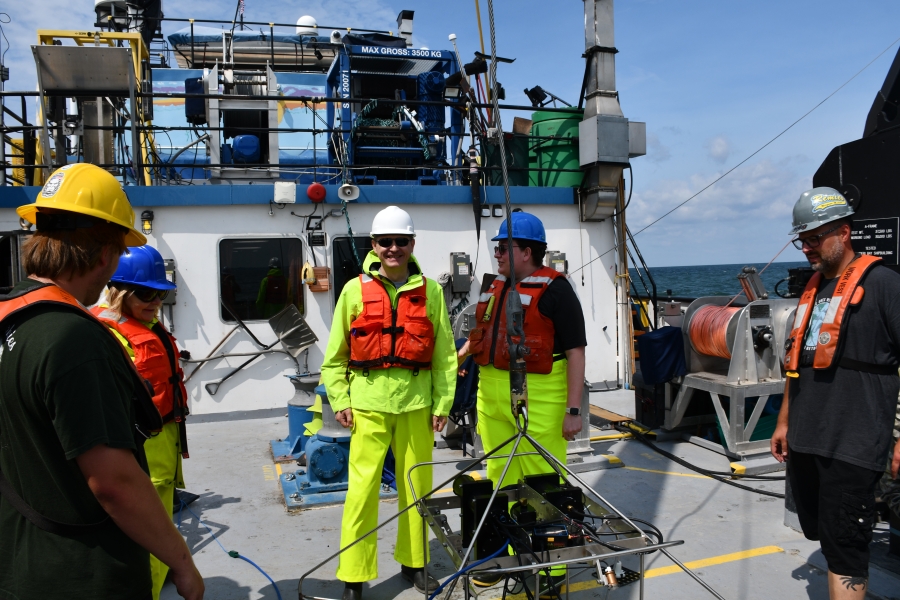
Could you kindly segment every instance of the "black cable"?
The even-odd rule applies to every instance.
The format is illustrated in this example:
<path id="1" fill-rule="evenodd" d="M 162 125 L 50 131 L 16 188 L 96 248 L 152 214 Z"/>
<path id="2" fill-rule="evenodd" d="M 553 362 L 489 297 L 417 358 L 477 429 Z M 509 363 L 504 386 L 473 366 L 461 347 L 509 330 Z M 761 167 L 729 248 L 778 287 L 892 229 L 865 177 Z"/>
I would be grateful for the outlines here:
<path id="1" fill-rule="evenodd" d="M 637 439 L 658 453 L 689 469 L 726 484 L 740 489 L 775 498 L 784 499 L 786 495 L 755 488 L 737 483 L 728 479 L 727 477 L 739 477 L 757 480 L 763 479 L 768 480 L 784 480 L 784 477 L 747 476 L 732 474 L 725 476 L 720 475 L 715 472 L 707 470 L 692 464 L 658 447 L 641 434 L 633 430 L 616 427 L 621 431 L 631 433 Z"/>
<path id="2" fill-rule="evenodd" d="M 785 278 L 780 280 L 775 284 L 774 288 L 774 292 L 781 298 L 789 298 L 789 296 L 786 296 L 782 294 L 779 290 L 779 285 L 787 281 L 787 278 Z"/>
<path id="3" fill-rule="evenodd" d="M 784 481 L 787 477 L 775 475 L 760 475 L 744 474 L 716 471 L 705 469 L 692 464 L 660 448 L 651 442 L 645 437 L 643 441 L 651 446 L 657 452 L 676 462 L 682 463 L 687 467 L 702 473 L 731 478 L 764 481 Z M 621 429 L 621 431 L 626 431 L 637 436 L 643 435 L 632 429 Z"/>

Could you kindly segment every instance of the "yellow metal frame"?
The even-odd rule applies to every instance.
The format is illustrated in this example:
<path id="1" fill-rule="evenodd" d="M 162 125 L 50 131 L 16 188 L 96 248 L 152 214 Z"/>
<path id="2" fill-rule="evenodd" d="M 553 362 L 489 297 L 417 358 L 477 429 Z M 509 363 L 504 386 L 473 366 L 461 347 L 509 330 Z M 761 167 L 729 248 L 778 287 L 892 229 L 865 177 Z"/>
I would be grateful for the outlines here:
<path id="1" fill-rule="evenodd" d="M 148 49 L 140 33 L 129 33 L 94 31 L 42 30 L 37 30 L 38 45 L 52 45 L 58 40 L 72 40 L 77 46 L 104 45 L 111 47 L 119 47 L 124 41 L 132 50 L 132 57 L 136 86 L 136 93 L 140 93 L 142 89 L 141 65 L 144 60 L 149 60 L 150 56 Z M 151 179 L 150 170 L 147 166 L 149 162 L 148 143 L 152 143 L 152 137 L 145 129 L 139 132 L 144 181 L 145 185 L 151 185 Z M 144 118 L 144 98 L 136 96 L 139 100 L 136 107 L 138 122 L 145 127 L 152 125 L 152 121 Z"/>

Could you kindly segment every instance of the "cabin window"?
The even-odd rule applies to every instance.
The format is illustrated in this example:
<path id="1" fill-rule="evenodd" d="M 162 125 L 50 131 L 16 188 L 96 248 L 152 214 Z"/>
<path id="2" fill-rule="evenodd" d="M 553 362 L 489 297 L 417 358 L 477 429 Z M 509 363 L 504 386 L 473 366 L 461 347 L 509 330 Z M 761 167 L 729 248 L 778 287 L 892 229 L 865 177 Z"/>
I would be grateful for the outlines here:
<path id="1" fill-rule="evenodd" d="M 267 320 L 290 304 L 295 305 L 301 314 L 305 314 L 304 287 L 301 276 L 304 262 L 304 250 L 302 240 L 295 238 L 237 238 L 221 240 L 219 244 L 219 270 L 220 314 L 224 322 L 235 322 L 234 314 L 243 321 Z"/>
<path id="2" fill-rule="evenodd" d="M 344 286 L 348 281 L 361 274 L 352 251 L 350 236 L 332 238 L 333 258 L 333 289 L 335 304 Z M 353 236 L 353 240 L 356 245 L 360 262 L 364 261 L 366 256 L 371 249 L 371 238 L 367 236 Z"/>

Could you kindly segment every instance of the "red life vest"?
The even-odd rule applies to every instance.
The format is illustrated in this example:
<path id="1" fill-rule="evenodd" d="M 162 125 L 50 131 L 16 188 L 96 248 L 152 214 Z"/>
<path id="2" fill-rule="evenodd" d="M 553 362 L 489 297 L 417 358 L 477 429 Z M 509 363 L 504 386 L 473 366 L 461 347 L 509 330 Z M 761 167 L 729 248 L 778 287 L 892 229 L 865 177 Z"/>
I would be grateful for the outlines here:
<path id="1" fill-rule="evenodd" d="M 517 282 L 516 288 L 520 295 L 525 314 L 524 319 L 525 344 L 528 349 L 525 359 L 527 373 L 548 374 L 552 371 L 554 359 L 553 352 L 555 331 L 552 320 L 539 312 L 538 305 L 540 299 L 553 280 L 562 276 L 559 272 L 548 267 L 541 267 L 529 276 Z M 480 296 L 475 315 L 477 325 L 469 333 L 469 350 L 477 364 L 484 366 L 491 364 L 497 369 L 510 370 L 510 356 L 506 325 L 505 298 L 508 289 L 506 276 L 498 276 L 487 291 Z"/>
<path id="2" fill-rule="evenodd" d="M 813 364 L 813 369 L 828 369 L 833 363 L 839 339 L 846 322 L 847 307 L 857 305 L 863 300 L 864 288 L 859 284 L 865 274 L 882 259 L 869 255 L 860 255 L 851 262 L 839 277 L 827 311 L 819 331 Z M 802 295 L 796 312 L 785 359 L 785 368 L 789 377 L 796 377 L 803 345 L 803 339 L 808 327 L 818 291 L 823 279 L 822 273 L 816 272 L 809 281 Z M 896 374 L 896 367 L 889 367 L 885 365 L 871 365 L 858 361 L 841 358 L 839 365 L 858 370 L 876 372 L 893 370 Z"/>
<path id="3" fill-rule="evenodd" d="M 108 328 L 101 322 L 72 295 L 55 285 L 47 284 L 27 291 L 23 294 L 12 296 L 0 296 L 0 323 L 15 314 L 34 306 L 42 304 L 55 304 L 69 308 L 101 326 L 106 333 L 112 335 Z M 134 393 L 134 403 L 138 430 L 147 438 L 151 432 L 161 430 L 163 425 L 158 412 L 152 406 L 144 378 L 140 374 L 120 342 L 116 338 L 115 345 L 122 350 L 125 360 L 135 380 Z"/>
<path id="4" fill-rule="evenodd" d="M 392 307 L 391 299 L 382 282 L 367 275 L 360 275 L 362 289 L 363 311 L 351 324 L 349 367 L 364 369 L 398 367 L 413 369 L 430 369 L 434 348 L 434 325 L 428 317 L 426 299 L 426 281 L 423 276 L 421 286 L 399 292 L 396 309 Z"/>
<path id="5" fill-rule="evenodd" d="M 165 424 L 172 421 L 181 422 L 188 413 L 186 390 L 183 383 L 183 372 L 178 361 L 175 340 L 158 322 L 152 329 L 136 319 L 124 316 L 118 319 L 107 308 L 95 307 L 90 312 L 110 328 L 115 330 L 129 342 L 135 354 L 134 364 L 141 376 L 150 382 L 154 390 L 153 401 Z M 174 358 L 174 373 L 172 364 Z M 165 336 L 165 340 L 159 336 Z"/>

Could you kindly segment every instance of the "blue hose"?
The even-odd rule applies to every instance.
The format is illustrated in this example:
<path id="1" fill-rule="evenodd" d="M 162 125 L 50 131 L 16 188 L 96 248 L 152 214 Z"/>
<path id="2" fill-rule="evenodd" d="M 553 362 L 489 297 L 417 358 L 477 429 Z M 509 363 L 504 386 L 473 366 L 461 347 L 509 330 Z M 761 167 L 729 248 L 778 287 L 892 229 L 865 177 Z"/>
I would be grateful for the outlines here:
<path id="1" fill-rule="evenodd" d="M 191 509 L 189 509 L 182 499 L 178 514 L 178 528 L 181 529 L 181 512 L 185 507 L 195 519 L 207 529 L 212 537 L 225 553 L 234 558 L 239 558 L 247 562 L 253 566 L 270 581 L 275 591 L 278 600 L 283 600 L 278 587 L 274 581 L 264 570 L 251 560 L 241 555 L 236 551 L 228 551 L 221 543 L 210 527 Z"/>
<path id="2" fill-rule="evenodd" d="M 511 540 L 507 540 L 506 544 L 494 553 L 488 557 L 471 564 L 465 568 L 458 571 L 451 576 L 437 588 L 431 596 L 429 596 L 428 600 L 434 600 L 441 591 L 450 583 L 462 575 L 474 568 L 497 557 L 501 554 L 508 551 L 508 546 Z"/>

